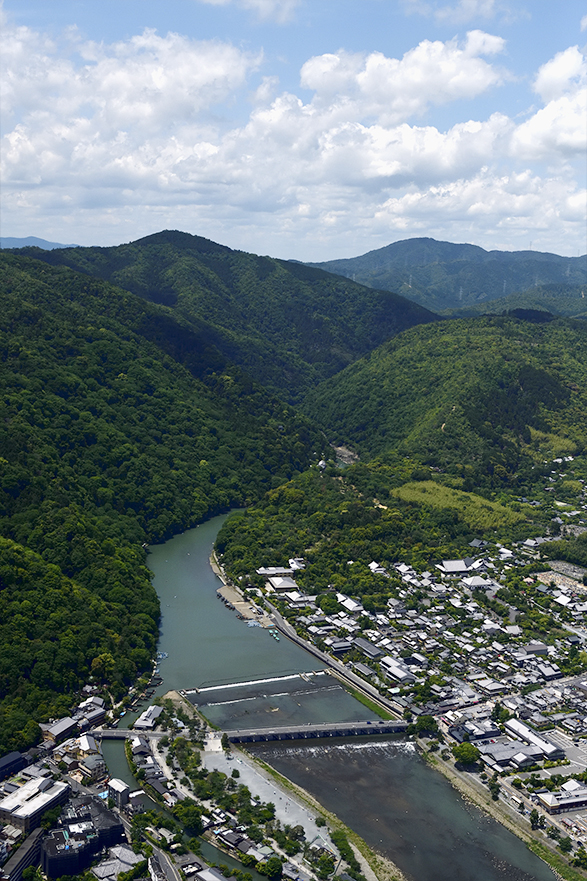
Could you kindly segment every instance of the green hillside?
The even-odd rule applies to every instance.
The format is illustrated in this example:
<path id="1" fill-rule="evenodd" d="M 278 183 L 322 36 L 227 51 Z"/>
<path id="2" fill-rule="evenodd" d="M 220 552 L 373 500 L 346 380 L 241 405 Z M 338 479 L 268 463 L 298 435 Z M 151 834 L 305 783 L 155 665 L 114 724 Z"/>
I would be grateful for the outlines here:
<path id="1" fill-rule="evenodd" d="M 74 271 L 4 252 L 0 256 L 1 419 L 0 424 L 0 619 L 4 628 L 0 649 L 0 751 L 29 744 L 38 730 L 29 724 L 31 716 L 42 720 L 70 705 L 63 697 L 95 675 L 119 695 L 150 662 L 157 638 L 158 601 L 150 582 L 143 543 L 159 541 L 221 510 L 246 503 L 303 469 L 322 452 L 324 441 L 307 420 L 260 388 L 211 345 L 205 326 L 188 326 L 168 309 Z"/>
<path id="2" fill-rule="evenodd" d="M 441 242 L 428 238 L 418 238 L 397 242 L 354 258 L 335 260 L 311 265 L 346 277 L 371 287 L 394 291 L 436 312 L 444 312 L 474 307 L 486 310 L 491 301 L 504 298 L 516 292 L 553 285 L 568 289 L 568 295 L 574 299 L 573 287 L 587 285 L 587 256 L 568 258 L 553 254 L 530 251 L 509 252 L 503 251 L 488 251 L 473 245 Z M 553 309 L 557 314 L 575 314 Z"/>
<path id="3" fill-rule="evenodd" d="M 546 312 L 561 317 L 587 318 L 587 285 L 550 284 L 530 288 L 522 292 L 515 292 L 487 303 L 469 306 L 464 309 L 455 309 L 450 311 L 451 317 L 471 317 L 476 315 L 509 313 L 520 309 Z"/>
<path id="4" fill-rule="evenodd" d="M 246 370 L 249 375 L 275 393 L 292 401 L 300 401 L 304 392 L 406 328 L 437 318 L 421 307 L 389 291 L 379 291 L 301 264 L 235 251 L 200 237 L 176 231 L 164 231 L 126 245 L 108 248 L 78 248 L 47 251 L 26 248 L 23 252 L 56 266 L 63 265 L 110 282 L 151 301 L 168 305 L 174 313 L 200 328 L 204 322 L 207 336 L 222 355 Z"/>
<path id="5" fill-rule="evenodd" d="M 260 586 L 255 570 L 262 565 L 286 565 L 289 557 L 303 555 L 308 565 L 295 579 L 328 612 L 339 611 L 332 589 L 359 598 L 369 612 L 385 612 L 388 599 L 402 584 L 394 580 L 394 563 L 405 562 L 424 571 L 440 560 L 470 555 L 471 540 L 510 541 L 548 533 L 564 505 L 577 507 L 587 475 L 587 324 L 559 319 L 543 323 L 498 316 L 437 323 L 410 329 L 322 384 L 306 398 L 305 407 L 334 443 L 347 445 L 360 453 L 361 461 L 342 470 L 329 463 L 322 471 L 315 467 L 269 493 L 244 513 L 229 517 L 218 536 L 217 548 L 230 575 Z M 582 534 L 576 539 L 558 541 L 542 553 L 585 565 L 587 542 Z M 370 561 L 377 561 L 392 574 L 391 579 L 371 573 Z M 553 466 L 553 458 L 574 456 L 573 464 Z"/>
<path id="6" fill-rule="evenodd" d="M 553 518 L 553 502 L 543 484 L 553 456 L 584 453 L 587 405 L 587 324 L 566 319 L 520 321 L 509 315 L 446 321 L 403 299 L 303 265 L 240 253 L 190 235 L 165 232 L 119 248 L 86 248 L 0 253 L 0 401 L 0 751 L 28 746 L 40 735 L 36 722 L 67 712 L 74 692 L 92 676 L 119 699 L 148 666 L 156 645 L 160 609 L 146 565 L 146 547 L 230 507 L 247 507 L 247 513 L 227 521 L 218 544 L 235 576 L 303 552 L 311 564 L 301 578 L 325 591 L 330 583 L 347 584 L 374 610 L 385 607 L 386 595 L 366 569 L 371 559 L 420 563 L 465 552 L 469 541 L 480 534 L 492 539 L 537 534 Z M 327 441 L 345 442 L 360 452 L 363 461 L 341 472 L 332 464 L 321 470 L 315 463 L 332 455 Z M 539 510 L 515 501 L 540 489 Z M 565 552 L 582 559 L 583 545 Z M 564 480 L 556 492 L 566 500 Z"/>
<path id="7" fill-rule="evenodd" d="M 350 444 L 367 457 L 394 450 L 432 466 L 450 469 L 467 477 L 467 488 L 511 482 L 517 473 L 549 457 L 583 450 L 587 433 L 587 327 L 583 323 L 558 320 L 543 325 L 499 316 L 446 322 L 413 329 L 386 344 L 318 388 L 307 400 L 306 411 L 330 431 L 333 440 Z"/>

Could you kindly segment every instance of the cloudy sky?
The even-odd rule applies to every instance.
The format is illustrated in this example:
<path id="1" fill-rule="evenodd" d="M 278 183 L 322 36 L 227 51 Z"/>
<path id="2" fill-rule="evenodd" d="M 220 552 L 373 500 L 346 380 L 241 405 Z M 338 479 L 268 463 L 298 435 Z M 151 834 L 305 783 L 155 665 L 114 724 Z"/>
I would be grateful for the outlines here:
<path id="1" fill-rule="evenodd" d="M 36 235 L 53 241 L 108 245 L 128 241 L 164 228 L 182 229 L 243 250 L 313 261 L 356 255 L 400 239 L 421 236 L 503 249 L 534 249 L 575 256 L 586 252 L 586 157 L 587 14 L 579 0 L 286 0 L 7 0 L 0 0 L 2 54 L 2 236 Z"/>

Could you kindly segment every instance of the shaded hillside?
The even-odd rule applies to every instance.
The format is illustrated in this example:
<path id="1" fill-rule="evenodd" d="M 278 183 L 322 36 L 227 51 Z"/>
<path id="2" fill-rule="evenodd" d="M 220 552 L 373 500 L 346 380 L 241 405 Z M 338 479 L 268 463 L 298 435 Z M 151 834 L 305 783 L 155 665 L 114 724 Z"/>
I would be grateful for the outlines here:
<path id="1" fill-rule="evenodd" d="M 487 314 L 501 314 L 521 309 L 547 312 L 562 317 L 587 318 L 587 286 L 554 284 L 530 288 L 526 291 L 513 293 L 505 297 L 496 299 L 490 302 L 472 306 L 462 309 L 452 310 L 451 315 L 455 317 L 466 317 Z"/>
<path id="2" fill-rule="evenodd" d="M 443 312 L 487 303 L 510 294 L 548 285 L 578 286 L 587 285 L 587 256 L 572 258 L 532 251 L 488 251 L 473 245 L 441 242 L 428 238 L 418 238 L 397 242 L 355 258 L 330 261 L 312 265 L 346 277 L 369 286 L 394 291 L 436 312 Z"/>
<path id="3" fill-rule="evenodd" d="M 406 328 L 437 318 L 423 308 L 391 292 L 375 290 L 300 264 L 234 251 L 203 238 L 176 231 L 165 231 L 119 247 L 62 249 L 51 251 L 25 251 L 53 265 L 64 265 L 111 282 L 146 299 L 167 305 L 189 322 L 205 322 L 211 340 L 224 357 L 244 368 L 253 378 L 272 391 L 292 401 L 300 400 L 304 392 Z"/>
<path id="4" fill-rule="evenodd" d="M 0 750 L 30 744 L 37 730 L 28 720 L 59 713 L 69 704 L 61 699 L 94 675 L 118 694 L 147 666 L 155 648 L 159 610 L 141 544 L 160 540 L 228 507 L 242 505 L 307 467 L 322 451 L 323 440 L 304 418 L 260 388 L 210 344 L 206 327 L 185 326 L 168 310 L 89 276 L 4 252 L 0 256 L 0 384 L 2 388 L 0 430 L 0 620 L 11 623 L 11 636 L 0 643 Z"/>
<path id="5" fill-rule="evenodd" d="M 541 325 L 502 317 L 449 321 L 413 329 L 394 339 L 321 386 L 308 399 L 306 410 L 331 432 L 332 440 L 348 443 L 369 457 L 393 449 L 430 465 L 450 469 L 468 478 L 467 488 L 511 482 L 519 472 L 548 457 L 583 449 L 587 432 L 587 325 L 560 320 Z"/>

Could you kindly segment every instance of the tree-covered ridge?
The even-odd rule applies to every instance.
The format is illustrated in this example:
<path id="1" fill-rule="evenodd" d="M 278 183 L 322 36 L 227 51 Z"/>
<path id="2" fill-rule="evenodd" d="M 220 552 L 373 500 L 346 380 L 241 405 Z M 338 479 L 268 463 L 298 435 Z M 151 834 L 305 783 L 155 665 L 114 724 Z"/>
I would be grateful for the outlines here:
<path id="1" fill-rule="evenodd" d="M 350 278 L 369 286 L 394 291 L 437 312 L 475 306 L 481 304 L 486 307 L 492 300 L 540 286 L 549 285 L 585 285 L 587 281 L 587 256 L 569 258 L 554 254 L 531 251 L 486 251 L 478 246 L 437 241 L 429 238 L 416 238 L 397 242 L 354 258 L 334 260 L 310 265 Z"/>
<path id="2" fill-rule="evenodd" d="M 253 378 L 283 398 L 300 401 L 305 391 L 408 327 L 436 319 L 429 311 L 391 292 L 374 290 L 340 277 L 296 263 L 235 251 L 203 238 L 175 231 L 165 231 L 126 245 L 108 248 L 79 248 L 50 251 L 31 249 L 25 251 L 52 265 L 63 265 L 108 281 L 149 300 L 166 304 L 196 328 L 204 327 L 210 340 L 224 357 L 244 368 Z"/>
<path id="3" fill-rule="evenodd" d="M 515 292 L 503 297 L 487 302 L 461 309 L 451 310 L 450 314 L 454 317 L 472 317 L 477 315 L 510 313 L 516 310 L 533 310 L 537 312 L 546 312 L 556 316 L 578 318 L 587 318 L 587 285 L 550 284 L 532 287 L 522 292 Z M 548 315 L 543 318 L 548 321 Z"/>
<path id="4" fill-rule="evenodd" d="M 230 506 L 246 504 L 266 489 L 303 470 L 322 449 L 323 440 L 304 418 L 262 390 L 207 342 L 205 335 L 177 320 L 169 310 L 71 270 L 1 253 L 0 376 L 0 535 L 38 555 L 18 579 L 8 574 L 18 561 L 16 550 L 4 558 L 1 594 L 9 609 L 23 590 L 31 590 L 31 606 L 25 605 L 23 628 L 30 634 L 31 646 L 10 659 L 10 677 L 1 681 L 0 701 L 4 713 L 32 713 L 35 705 L 50 713 L 58 690 L 68 691 L 88 680 L 94 660 L 108 651 L 117 662 L 93 669 L 119 691 L 147 665 L 156 641 L 158 604 L 145 563 L 144 542 L 160 540 Z M 87 591 L 93 597 L 96 633 L 92 643 L 71 627 L 53 632 L 47 651 L 58 652 L 67 643 L 76 659 L 66 680 L 46 676 L 47 652 L 37 661 L 34 648 L 40 565 L 52 565 L 51 578 L 71 579 L 72 591 Z M 25 745 L 17 738 L 0 743 L 0 748 Z M 11 733 L 15 726 L 7 722 L 0 730 Z"/>
<path id="5" fill-rule="evenodd" d="M 541 325 L 502 317 L 486 318 L 445 322 L 411 329 L 323 384 L 307 399 L 306 410 L 331 431 L 331 439 L 354 445 L 361 453 L 372 456 L 387 450 L 397 450 L 431 466 L 450 468 L 467 480 L 464 489 L 512 482 L 545 458 L 583 451 L 587 431 L 587 328 L 580 322 L 560 320 Z"/>
<path id="6" fill-rule="evenodd" d="M 143 569 L 139 578 L 134 566 L 126 568 L 124 586 L 115 584 L 116 573 L 111 570 L 112 586 L 109 591 L 98 592 L 66 577 L 59 567 L 9 539 L 0 538 L 0 741 L 2 749 L 34 742 L 39 731 L 34 719 L 44 719 L 53 714 L 67 715 L 70 704 L 69 695 L 78 689 L 84 678 L 93 675 L 98 682 L 130 679 L 149 664 L 157 639 L 158 603 Z M 100 566 L 100 547 L 95 547 L 96 565 Z"/>

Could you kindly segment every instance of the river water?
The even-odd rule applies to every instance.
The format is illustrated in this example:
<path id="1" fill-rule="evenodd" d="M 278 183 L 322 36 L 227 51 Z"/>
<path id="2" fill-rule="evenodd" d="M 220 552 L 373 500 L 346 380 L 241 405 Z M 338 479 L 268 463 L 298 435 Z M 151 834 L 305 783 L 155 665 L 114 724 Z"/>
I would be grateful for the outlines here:
<path id="1" fill-rule="evenodd" d="M 326 673 L 324 664 L 283 636 L 278 642 L 262 627 L 250 627 L 225 607 L 215 593 L 221 583 L 210 567 L 209 558 L 215 538 L 227 515 L 215 518 L 160 545 L 150 547 L 148 562 L 154 574 L 154 584 L 160 599 L 162 616 L 159 650 L 169 656 L 159 663 L 164 681 L 157 693 L 164 693 L 170 689 L 193 690 L 203 688 L 201 693 L 192 692 L 187 695 L 204 713 L 211 722 L 221 728 L 234 729 L 304 722 L 357 721 L 378 718 L 346 692 L 335 678 Z M 303 679 L 297 673 L 318 673 Z M 239 687 L 226 688 L 236 683 L 247 683 Z"/>
<path id="2" fill-rule="evenodd" d="M 394 861 L 411 881 L 554 881 L 554 874 L 510 832 L 466 802 L 441 775 L 425 765 L 411 744 L 395 741 L 356 741 L 285 745 L 266 744 L 254 746 L 254 753 L 311 793 L 373 847 Z M 209 554 L 224 517 L 217 517 L 150 550 L 149 561 L 163 613 L 159 649 L 169 655 L 159 664 L 164 683 L 157 691 L 162 694 L 171 689 L 208 689 L 196 700 L 213 723 L 230 728 L 264 726 L 292 721 L 341 721 L 375 717 L 347 693 L 326 673 L 308 677 L 313 687 L 293 674 L 324 670 L 315 658 L 283 637 L 278 643 L 262 628 L 250 628 L 223 605 L 215 594 L 220 582 L 209 566 Z M 228 690 L 221 685 L 256 682 Z M 267 679 L 278 680 L 279 687 L 267 684 Z"/>
<path id="3" fill-rule="evenodd" d="M 412 881 L 553 881 L 553 873 L 513 834 L 464 800 L 441 774 L 430 769 L 418 755 L 413 744 L 398 742 L 349 741 L 311 746 L 254 745 L 250 751 L 315 796 L 321 803 L 361 836 L 372 848 L 390 858 Z"/>

